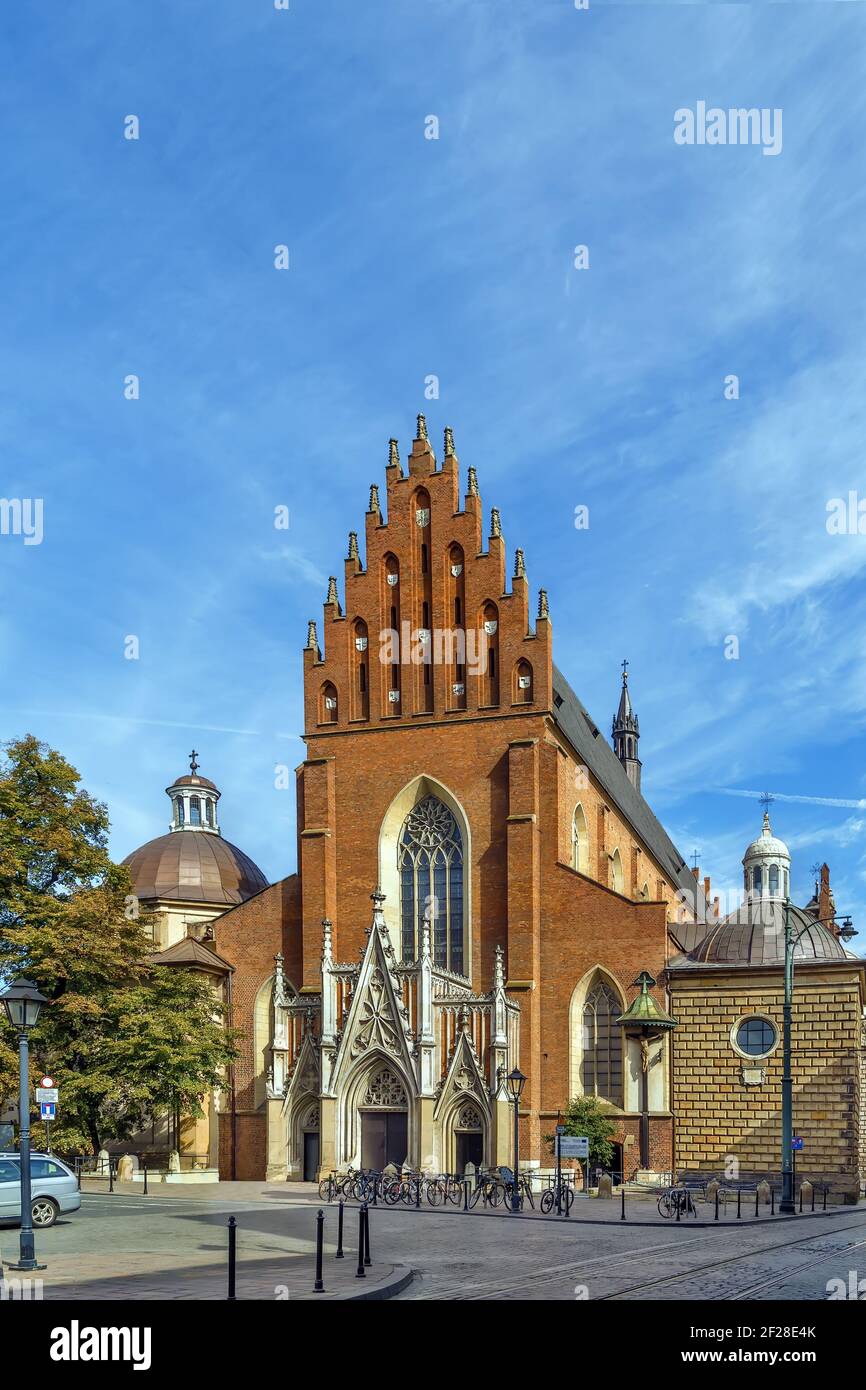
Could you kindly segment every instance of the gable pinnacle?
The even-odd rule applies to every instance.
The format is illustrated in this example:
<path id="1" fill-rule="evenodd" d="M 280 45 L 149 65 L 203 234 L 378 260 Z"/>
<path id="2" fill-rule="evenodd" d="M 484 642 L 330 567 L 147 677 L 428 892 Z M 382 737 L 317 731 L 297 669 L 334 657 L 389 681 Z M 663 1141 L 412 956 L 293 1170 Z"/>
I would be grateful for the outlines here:
<path id="1" fill-rule="evenodd" d="M 314 620 L 308 621 L 308 632 L 306 645 L 306 649 L 312 650 L 318 653 L 317 626 Z"/>
<path id="2" fill-rule="evenodd" d="M 546 589 L 543 588 L 539 590 L 538 619 L 549 619 L 549 612 L 548 595 Z"/>
<path id="3" fill-rule="evenodd" d="M 379 495 L 378 486 L 374 484 L 370 486 L 370 493 L 368 511 L 377 514 L 381 516 L 381 509 L 379 499 Z"/>
<path id="4" fill-rule="evenodd" d="M 501 537 L 502 533 L 501 528 L 501 522 L 499 509 L 494 506 L 491 510 L 491 526 L 490 531 L 491 537 Z"/>
<path id="5" fill-rule="evenodd" d="M 514 578 L 526 578 L 526 573 L 524 556 L 524 552 L 521 548 L 517 548 L 515 555 L 515 563 Z"/>
<path id="6" fill-rule="evenodd" d="M 349 534 L 349 546 L 348 559 L 359 563 L 358 537 L 356 532 L 352 531 Z"/>
<path id="7" fill-rule="evenodd" d="M 417 430 L 416 439 L 420 441 L 428 441 L 428 436 L 426 418 L 422 413 L 417 416 Z"/>
<path id="8" fill-rule="evenodd" d="M 403 477 L 399 454 L 398 441 L 393 438 L 389 440 L 389 457 L 388 468 L 395 468 L 399 470 L 399 476 Z"/>
<path id="9" fill-rule="evenodd" d="M 455 452 L 453 429 L 447 426 L 444 431 L 444 456 L 454 456 Z"/>
<path id="10" fill-rule="evenodd" d="M 478 496 L 479 494 L 476 467 L 470 466 L 468 470 L 467 495 Z"/>
<path id="11" fill-rule="evenodd" d="M 337 591 L 337 582 L 335 576 L 329 576 L 328 589 L 326 600 L 326 604 L 335 604 L 339 610 L 339 601 Z"/>

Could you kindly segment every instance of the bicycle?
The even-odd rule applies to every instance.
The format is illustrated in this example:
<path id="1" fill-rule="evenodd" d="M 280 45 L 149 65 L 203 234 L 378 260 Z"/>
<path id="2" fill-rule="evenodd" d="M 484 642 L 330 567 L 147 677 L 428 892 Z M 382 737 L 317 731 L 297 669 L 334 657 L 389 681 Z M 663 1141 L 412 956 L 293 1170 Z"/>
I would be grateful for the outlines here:
<path id="1" fill-rule="evenodd" d="M 548 1215 L 559 1205 L 559 1210 L 568 1216 L 575 1197 L 574 1187 L 569 1183 L 564 1181 L 558 1185 L 554 1182 L 542 1195 L 540 1202 L 540 1207 L 543 1214 Z"/>
<path id="2" fill-rule="evenodd" d="M 691 1215 L 697 1218 L 698 1213 L 690 1189 L 679 1187 L 671 1187 L 660 1195 L 658 1201 L 658 1208 L 660 1215 L 667 1219 Z"/>

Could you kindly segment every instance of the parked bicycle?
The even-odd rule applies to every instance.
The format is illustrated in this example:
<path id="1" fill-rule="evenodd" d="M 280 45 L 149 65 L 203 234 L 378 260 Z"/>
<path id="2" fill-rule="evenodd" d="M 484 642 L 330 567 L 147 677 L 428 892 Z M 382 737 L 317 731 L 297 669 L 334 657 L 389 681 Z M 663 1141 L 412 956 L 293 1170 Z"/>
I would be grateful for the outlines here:
<path id="1" fill-rule="evenodd" d="M 690 1189 L 683 1187 L 671 1187 L 660 1195 L 658 1201 L 659 1214 L 667 1219 L 692 1215 L 696 1218 L 698 1214 Z"/>

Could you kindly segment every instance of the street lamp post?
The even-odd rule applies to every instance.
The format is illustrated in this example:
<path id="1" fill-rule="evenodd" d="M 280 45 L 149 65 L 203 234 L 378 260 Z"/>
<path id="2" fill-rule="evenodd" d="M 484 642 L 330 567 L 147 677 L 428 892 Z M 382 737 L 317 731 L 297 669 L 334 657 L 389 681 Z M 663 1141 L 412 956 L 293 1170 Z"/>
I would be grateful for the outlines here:
<path id="1" fill-rule="evenodd" d="M 795 1214 L 793 1161 L 793 1089 L 791 1036 L 794 969 L 794 950 L 801 936 L 813 926 L 837 921 L 836 917 L 825 919 L 810 919 L 798 932 L 794 931 L 791 919 L 791 899 L 785 898 L 785 948 L 784 971 L 782 1107 L 782 1172 L 783 1180 L 782 1197 L 779 1208 L 780 1214 Z M 850 917 L 845 917 L 838 936 L 847 941 L 857 934 L 851 923 Z"/>
<path id="2" fill-rule="evenodd" d="M 520 1211 L 520 1197 L 518 1185 L 519 1161 L 519 1105 L 526 1078 L 516 1067 L 506 1078 L 509 1097 L 513 1106 L 513 1129 L 514 1165 L 511 1204 L 512 1212 Z"/>
<path id="3" fill-rule="evenodd" d="M 36 1261 L 32 1217 L 30 1147 L 29 1044 L 28 1034 L 37 1022 L 42 1005 L 47 1001 L 32 981 L 21 977 L 0 996 L 10 1024 L 17 1031 L 19 1040 L 19 1142 L 21 1181 L 21 1210 L 19 1252 L 19 1262 L 9 1267 L 23 1272 L 45 1268 Z"/>

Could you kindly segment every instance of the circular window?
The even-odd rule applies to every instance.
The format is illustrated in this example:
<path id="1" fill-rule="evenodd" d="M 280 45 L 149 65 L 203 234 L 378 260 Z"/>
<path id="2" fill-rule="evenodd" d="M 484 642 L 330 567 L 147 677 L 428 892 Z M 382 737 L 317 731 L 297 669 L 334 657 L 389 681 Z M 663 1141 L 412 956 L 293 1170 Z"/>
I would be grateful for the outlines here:
<path id="1" fill-rule="evenodd" d="M 752 1016 L 741 1020 L 735 1029 L 734 1043 L 737 1048 L 742 1054 L 751 1057 L 765 1056 L 775 1047 L 778 1035 L 775 1027 L 768 1019 L 758 1016 Z"/>

